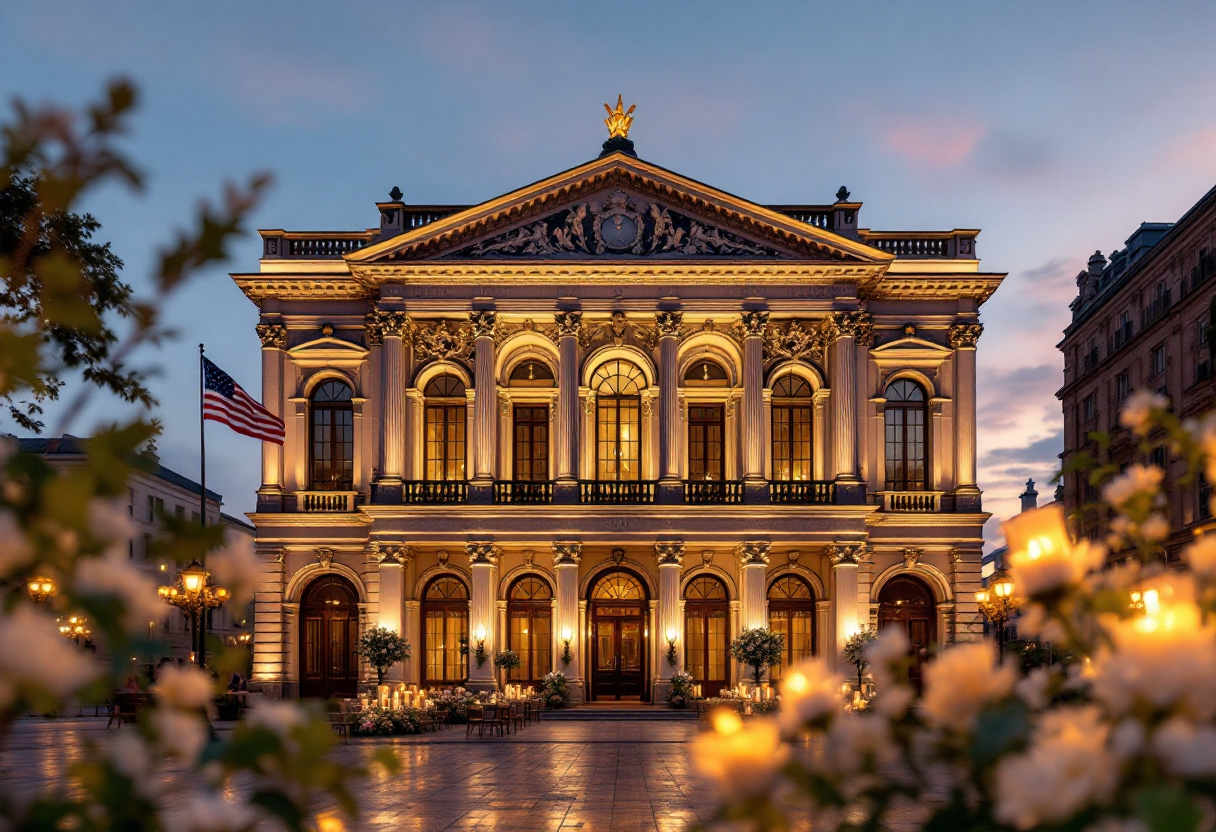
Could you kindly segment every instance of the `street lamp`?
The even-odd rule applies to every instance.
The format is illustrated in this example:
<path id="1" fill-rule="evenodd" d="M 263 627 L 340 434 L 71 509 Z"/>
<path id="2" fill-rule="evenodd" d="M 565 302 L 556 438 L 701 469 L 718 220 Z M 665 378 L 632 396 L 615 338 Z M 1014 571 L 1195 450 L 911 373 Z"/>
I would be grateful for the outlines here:
<path id="1" fill-rule="evenodd" d="M 1018 602 L 1013 596 L 1014 582 L 1004 569 L 999 569 L 989 581 L 989 589 L 976 592 L 975 596 L 981 614 L 996 630 L 999 655 L 1003 655 L 1005 640 L 1005 626 L 1011 615 L 1018 607 Z"/>
<path id="2" fill-rule="evenodd" d="M 59 625 L 59 631 L 62 636 L 66 638 L 71 639 L 79 646 L 82 639 L 87 640 L 91 633 L 87 620 L 84 616 L 70 615 L 64 624 Z"/>
<path id="3" fill-rule="evenodd" d="M 27 591 L 32 601 L 36 603 L 42 603 L 52 596 L 56 593 L 56 586 L 53 579 L 45 577 L 36 577 L 27 582 Z"/>
<path id="4" fill-rule="evenodd" d="M 212 584 L 210 574 L 196 559 L 180 571 L 174 586 L 160 586 L 157 594 L 167 603 L 180 609 L 191 622 L 191 649 L 200 667 L 206 664 L 205 636 L 206 623 L 204 617 L 208 611 L 220 607 L 230 599 L 229 590 Z"/>

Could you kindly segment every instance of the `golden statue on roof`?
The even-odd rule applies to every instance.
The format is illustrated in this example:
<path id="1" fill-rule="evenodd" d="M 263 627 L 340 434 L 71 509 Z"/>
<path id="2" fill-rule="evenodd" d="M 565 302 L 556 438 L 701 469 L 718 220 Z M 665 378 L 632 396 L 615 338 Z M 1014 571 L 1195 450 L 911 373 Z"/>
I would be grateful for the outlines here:
<path id="1" fill-rule="evenodd" d="M 633 113 L 637 106 L 632 104 L 626 112 L 623 107 L 623 97 L 618 94 L 618 101 L 614 111 L 607 103 L 603 105 L 609 117 L 603 121 L 609 130 L 610 138 L 627 138 L 633 121 Z"/>

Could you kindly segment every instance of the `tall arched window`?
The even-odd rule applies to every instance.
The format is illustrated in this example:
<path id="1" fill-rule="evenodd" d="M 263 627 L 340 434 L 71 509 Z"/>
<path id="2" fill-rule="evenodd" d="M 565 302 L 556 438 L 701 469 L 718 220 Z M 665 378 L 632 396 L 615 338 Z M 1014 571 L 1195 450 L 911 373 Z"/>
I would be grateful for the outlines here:
<path id="1" fill-rule="evenodd" d="M 708 697 L 716 696 L 722 689 L 729 686 L 729 663 L 727 659 L 729 636 L 729 600 L 722 580 L 703 574 L 690 581 L 685 590 L 685 669 L 692 676 L 695 683 L 703 686 L 702 693 Z"/>
<path id="2" fill-rule="evenodd" d="M 310 427 L 311 489 L 327 491 L 353 491 L 353 428 L 352 391 L 348 385 L 339 380 L 327 380 L 316 387 L 310 398 Z"/>
<path id="3" fill-rule="evenodd" d="M 540 687 L 544 677 L 552 670 L 551 653 L 552 590 L 547 582 L 533 575 L 525 575 L 512 584 L 508 594 L 507 614 L 508 620 L 508 645 L 521 659 L 522 667 L 510 671 L 510 680 Z"/>
<path id="4" fill-rule="evenodd" d="M 467 408 L 465 385 L 457 376 L 445 374 L 433 378 L 424 388 L 425 406 L 425 435 L 426 455 L 425 480 L 465 480 Z"/>
<path id="5" fill-rule="evenodd" d="M 812 479 L 812 391 L 810 386 L 803 378 L 793 375 L 785 375 L 774 384 L 772 390 L 772 427 L 771 431 L 773 480 L 781 481 L 807 481 Z"/>
<path id="6" fill-rule="evenodd" d="M 641 480 L 641 441 L 640 432 L 641 390 L 645 382 L 641 371 L 637 366 L 625 361 L 615 360 L 606 362 L 595 371 L 590 386 L 597 392 L 597 480 Z"/>
<path id="7" fill-rule="evenodd" d="M 548 404 L 525 400 L 512 406 L 512 431 L 513 479 L 525 481 L 543 481 L 549 478 L 550 408 Z M 513 368 L 508 379 L 508 386 L 512 388 L 551 388 L 555 386 L 554 374 L 547 364 L 535 359 L 526 359 Z"/>
<path id="8" fill-rule="evenodd" d="M 725 404 L 688 403 L 687 412 L 688 479 L 696 481 L 718 481 L 724 479 L 725 435 Z M 684 376 L 684 385 L 689 388 L 710 387 L 725 387 L 729 384 L 726 371 L 716 362 L 703 359 L 695 362 L 689 367 Z"/>
<path id="9" fill-rule="evenodd" d="M 926 450 L 927 400 L 923 390 L 917 383 L 907 379 L 897 379 L 887 387 L 885 410 L 885 436 L 886 488 L 895 491 L 919 491 L 927 489 Z"/>
<path id="10" fill-rule="evenodd" d="M 450 575 L 442 575 L 430 581 L 424 590 L 422 604 L 422 639 L 425 646 L 425 660 L 422 670 L 422 685 L 441 683 L 459 683 L 467 678 L 469 592 L 463 581 Z"/>
<path id="11" fill-rule="evenodd" d="M 768 604 L 769 628 L 785 637 L 785 653 L 781 665 L 771 669 L 771 678 L 780 680 L 783 669 L 814 655 L 814 636 L 815 600 L 811 586 L 803 579 L 793 575 L 777 577 L 770 585 L 767 596 Z"/>

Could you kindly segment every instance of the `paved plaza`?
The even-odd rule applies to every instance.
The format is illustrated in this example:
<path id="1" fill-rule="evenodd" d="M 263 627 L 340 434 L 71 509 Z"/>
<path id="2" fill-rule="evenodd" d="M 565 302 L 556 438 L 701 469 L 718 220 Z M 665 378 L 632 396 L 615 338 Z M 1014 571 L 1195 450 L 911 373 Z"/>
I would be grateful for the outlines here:
<path id="1" fill-rule="evenodd" d="M 634 832 L 681 830 L 710 817 L 714 800 L 704 781 L 692 771 L 688 743 L 698 730 L 696 721 L 672 722 L 541 722 L 507 738 L 466 739 L 463 725 L 429 735 L 374 740 L 353 738 L 336 752 L 340 758 L 356 763 L 366 760 L 374 749 L 390 745 L 398 752 L 404 771 L 394 776 L 376 775 L 359 790 L 363 816 L 350 828 L 365 830 L 546 830 L 571 829 Z M 10 794 L 29 793 L 63 777 L 68 766 L 87 752 L 88 741 L 106 743 L 105 719 L 19 720 L 0 754 L 0 779 Z M 166 783 L 180 789 L 170 769 L 164 775 Z"/>

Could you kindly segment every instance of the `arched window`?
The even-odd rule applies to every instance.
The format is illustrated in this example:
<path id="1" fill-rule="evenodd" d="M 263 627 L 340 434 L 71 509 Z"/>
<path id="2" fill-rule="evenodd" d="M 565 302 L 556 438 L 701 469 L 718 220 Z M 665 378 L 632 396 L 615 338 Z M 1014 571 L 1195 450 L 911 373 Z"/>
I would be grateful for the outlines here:
<path id="1" fill-rule="evenodd" d="M 684 376 L 685 387 L 726 387 L 730 385 L 726 371 L 720 365 L 713 361 L 703 359 L 695 362 L 689 367 Z"/>
<path id="2" fill-rule="evenodd" d="M 467 678 L 469 594 L 465 583 L 454 576 L 444 575 L 431 580 L 424 590 L 422 602 L 422 639 L 425 646 L 425 660 L 422 670 L 422 683 L 461 683 Z"/>
<path id="3" fill-rule="evenodd" d="M 445 374 L 433 378 L 424 388 L 425 408 L 425 434 L 426 456 L 425 480 L 465 480 L 467 408 L 465 385 L 457 376 Z"/>
<path id="4" fill-rule="evenodd" d="M 772 390 L 771 430 L 773 479 L 781 481 L 807 481 L 812 479 L 812 390 L 807 381 L 797 375 L 784 375 L 774 384 Z"/>
<path id="5" fill-rule="evenodd" d="M 327 380 L 316 387 L 310 397 L 310 425 L 311 489 L 326 491 L 353 491 L 353 427 L 352 392 L 350 386 L 339 380 Z"/>
<path id="6" fill-rule="evenodd" d="M 907 379 L 897 379 L 887 387 L 885 410 L 885 436 L 886 488 L 895 491 L 919 491 L 927 489 L 926 449 L 927 401 L 923 389 L 916 383 Z"/>
<path id="7" fill-rule="evenodd" d="M 771 677 L 775 680 L 780 679 L 783 669 L 812 656 L 815 651 L 814 639 L 815 599 L 810 585 L 803 578 L 792 575 L 784 575 L 771 582 L 767 595 L 768 603 L 769 629 L 784 636 L 785 654 L 781 665 L 771 669 Z"/>
<path id="8" fill-rule="evenodd" d="M 637 366 L 625 361 L 615 360 L 603 363 L 594 373 L 590 385 L 597 393 L 597 480 L 641 480 L 641 456 L 640 425 L 641 393 L 644 377 Z"/>
<path id="9" fill-rule="evenodd" d="M 694 683 L 702 685 L 702 695 L 709 697 L 716 696 L 722 689 L 729 686 L 728 638 L 729 622 L 729 601 L 725 585 L 716 577 L 701 575 L 690 581 L 685 590 L 685 670 L 693 676 Z"/>
<path id="10" fill-rule="evenodd" d="M 549 479 L 550 408 L 548 404 L 529 402 L 515 403 L 512 408 L 512 438 L 513 472 L 512 479 L 522 481 L 544 481 Z M 545 363 L 535 359 L 526 359 L 514 367 L 509 376 L 508 385 L 512 388 L 553 388 L 555 383 L 552 371 Z"/>
<path id="11" fill-rule="evenodd" d="M 527 359 L 516 365 L 510 374 L 507 386 L 526 388 L 530 387 L 551 388 L 555 386 L 554 376 L 547 364 L 534 359 Z"/>
<path id="12" fill-rule="evenodd" d="M 335 575 L 327 575 L 313 581 L 306 589 L 300 606 L 301 634 L 301 696 L 326 698 L 332 695 L 353 696 L 358 680 L 358 661 L 354 651 L 358 637 L 358 596 L 354 588 L 345 578 Z"/>
<path id="13" fill-rule="evenodd" d="M 602 578 L 596 585 L 592 595 L 592 600 L 640 600 L 644 598 L 644 592 L 640 582 L 628 574 L 616 572 Z"/>
<path id="14" fill-rule="evenodd" d="M 522 664 L 520 668 L 510 671 L 510 680 L 539 687 L 545 675 L 552 671 L 551 655 L 552 590 L 547 582 L 533 575 L 527 575 L 515 580 L 508 593 L 507 615 L 508 619 L 508 646 L 520 657 Z"/>

